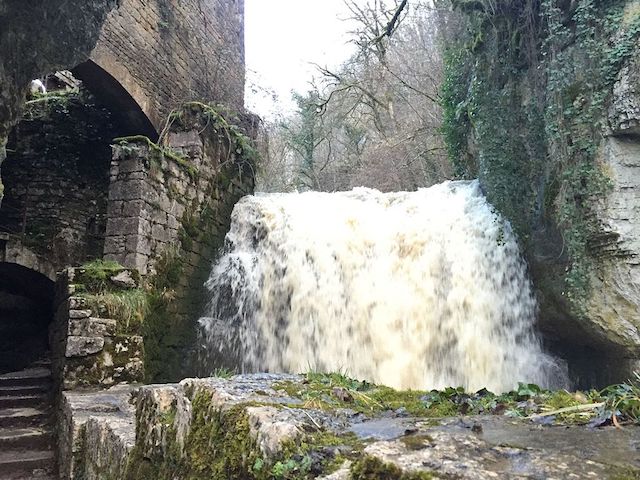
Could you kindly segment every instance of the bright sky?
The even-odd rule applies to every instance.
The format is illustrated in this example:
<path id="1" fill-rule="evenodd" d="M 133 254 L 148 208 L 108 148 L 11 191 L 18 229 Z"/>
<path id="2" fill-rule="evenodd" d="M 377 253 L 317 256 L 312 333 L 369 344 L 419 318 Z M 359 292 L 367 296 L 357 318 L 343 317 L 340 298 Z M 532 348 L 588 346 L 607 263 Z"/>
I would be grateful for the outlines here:
<path id="1" fill-rule="evenodd" d="M 276 114 L 290 111 L 294 108 L 291 99 L 291 90 L 303 93 L 308 89 L 308 85 L 315 73 L 313 62 L 333 69 L 347 59 L 353 48 L 348 42 L 349 22 L 344 20 L 350 16 L 342 0 L 245 0 L 245 26 L 247 77 L 246 103 L 248 108 L 264 118 L 272 117 Z M 279 97 L 275 100 L 263 91 L 253 88 L 256 84 L 268 91 L 272 91 Z"/>

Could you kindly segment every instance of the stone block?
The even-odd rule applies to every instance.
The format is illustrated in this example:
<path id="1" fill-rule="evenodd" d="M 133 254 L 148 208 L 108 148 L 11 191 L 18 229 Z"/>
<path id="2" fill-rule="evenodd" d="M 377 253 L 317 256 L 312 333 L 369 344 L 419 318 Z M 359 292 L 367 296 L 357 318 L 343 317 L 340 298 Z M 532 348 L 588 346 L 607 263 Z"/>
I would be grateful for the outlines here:
<path id="1" fill-rule="evenodd" d="M 110 281 L 120 287 L 125 288 L 137 288 L 137 282 L 133 277 L 131 271 L 127 270 L 123 270 L 114 276 L 110 277 Z"/>
<path id="2" fill-rule="evenodd" d="M 168 146 L 175 148 L 195 147 L 202 148 L 203 146 L 202 141 L 200 137 L 199 132 L 195 130 L 184 132 L 173 132 L 168 135 Z"/>
<path id="3" fill-rule="evenodd" d="M 143 200 L 134 200 L 127 202 L 125 202 L 122 211 L 122 216 L 127 217 L 135 217 L 139 216 L 141 211 L 147 203 Z"/>
<path id="4" fill-rule="evenodd" d="M 87 304 L 87 302 L 85 298 L 81 297 L 70 297 L 69 300 L 68 308 L 71 310 L 81 310 L 86 308 Z"/>
<path id="5" fill-rule="evenodd" d="M 117 321 L 112 319 L 92 318 L 86 318 L 82 319 L 78 319 L 70 320 L 68 326 L 68 335 L 76 337 L 99 337 L 114 336 L 117 328 Z"/>
<path id="6" fill-rule="evenodd" d="M 88 318 L 91 316 L 92 312 L 91 310 L 85 309 L 80 310 L 74 309 L 70 309 L 69 312 L 69 318 L 72 319 L 79 319 Z"/>
<path id="7" fill-rule="evenodd" d="M 120 180 L 111 184 L 109 190 L 109 201 L 114 201 L 121 200 L 126 201 L 142 199 L 145 185 L 143 180 L 124 181 Z"/>
<path id="8" fill-rule="evenodd" d="M 117 236 L 133 234 L 137 234 L 139 226 L 139 219 L 135 217 L 129 218 L 109 218 L 107 222 L 106 233 L 107 236 Z"/>
<path id="9" fill-rule="evenodd" d="M 110 254 L 121 253 L 125 251 L 126 237 L 122 236 L 110 236 L 105 238 L 104 249 L 104 254 Z"/>
<path id="10" fill-rule="evenodd" d="M 172 240 L 174 240 L 168 237 L 167 233 L 167 229 L 163 225 L 157 224 L 153 226 L 152 231 L 152 236 L 153 238 L 163 242 L 168 242 Z"/>
<path id="11" fill-rule="evenodd" d="M 105 342 L 103 337 L 70 336 L 67 340 L 67 345 L 65 354 L 66 358 L 83 357 L 98 353 L 103 350 Z"/>

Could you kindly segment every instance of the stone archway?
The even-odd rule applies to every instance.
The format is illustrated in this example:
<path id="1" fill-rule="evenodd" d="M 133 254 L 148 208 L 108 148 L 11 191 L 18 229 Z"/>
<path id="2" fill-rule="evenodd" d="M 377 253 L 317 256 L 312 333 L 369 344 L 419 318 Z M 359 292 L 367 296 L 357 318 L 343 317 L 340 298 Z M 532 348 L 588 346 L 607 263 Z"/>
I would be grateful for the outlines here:
<path id="1" fill-rule="evenodd" d="M 83 81 L 74 89 L 63 86 L 27 104 L 22 121 L 17 124 L 10 136 L 8 155 L 2 166 L 5 188 L 3 201 L 0 207 L 0 233 L 11 235 L 54 266 L 45 273 L 50 278 L 67 266 L 78 265 L 103 256 L 112 156 L 113 138 L 144 134 L 153 140 L 157 138 L 156 130 L 139 104 L 119 81 L 91 60 L 79 65 L 75 72 L 80 73 Z"/>
<path id="2" fill-rule="evenodd" d="M 103 63 L 104 67 L 91 60 L 89 60 L 77 66 L 72 70 L 75 76 L 83 82 L 86 88 L 94 94 L 100 103 L 112 112 L 120 124 L 125 126 L 129 134 L 137 134 L 144 135 L 155 141 L 159 136 L 153 123 L 157 124 L 158 120 L 153 118 L 151 105 L 151 101 L 138 86 L 138 84 L 124 68 L 120 67 L 115 61 Z"/>

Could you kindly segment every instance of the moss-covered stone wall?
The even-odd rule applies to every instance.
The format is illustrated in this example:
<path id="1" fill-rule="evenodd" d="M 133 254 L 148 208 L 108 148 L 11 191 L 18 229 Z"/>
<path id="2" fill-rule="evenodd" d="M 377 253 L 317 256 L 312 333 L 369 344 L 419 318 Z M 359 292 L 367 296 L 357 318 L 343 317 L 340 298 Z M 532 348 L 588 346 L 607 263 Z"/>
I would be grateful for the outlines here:
<path id="1" fill-rule="evenodd" d="M 211 106 L 193 102 L 171 114 L 166 133 L 159 146 L 142 137 L 133 137 L 116 140 L 111 174 L 105 258 L 139 270 L 147 279 L 149 291 L 149 310 L 143 329 L 146 353 L 146 374 L 149 381 L 179 380 L 192 370 L 191 350 L 195 348 L 195 323 L 203 311 L 207 299 L 204 284 L 208 276 L 212 262 L 229 228 L 233 206 L 243 196 L 252 192 L 254 184 L 255 153 L 248 138 L 238 126 L 243 121 L 229 114 L 223 115 Z"/>
<path id="2" fill-rule="evenodd" d="M 35 9 L 32 3 L 3 1 L 0 5 L 0 22 L 3 26 L 0 36 L 0 166 L 5 158 L 5 147 L 9 133 L 21 114 L 25 96 L 30 80 L 55 70 L 73 66 L 86 59 L 96 43 L 107 14 L 118 4 L 117 0 L 92 0 L 84 3 L 83 8 L 78 8 L 76 4 L 55 1 L 39 3 Z M 0 201 L 2 197 L 2 190 L 0 186 Z"/>
<path id="3" fill-rule="evenodd" d="M 29 101 L 25 109 L 24 116 L 12 133 L 8 148 L 8 156 L 3 165 L 3 176 L 6 185 L 4 198 L 0 208 L 0 231 L 7 232 L 33 251 L 46 258 L 59 270 L 69 265 L 78 265 L 90 259 L 99 258 L 102 254 L 106 224 L 107 199 L 111 150 L 110 141 L 122 131 L 115 123 L 110 112 L 97 104 L 95 97 L 85 90 L 77 93 L 62 91 Z"/>
<path id="4" fill-rule="evenodd" d="M 141 383 L 144 379 L 144 347 L 141 333 L 143 316 L 146 309 L 146 293 L 141 287 L 138 273 L 110 262 L 94 261 L 81 267 L 66 269 L 58 278 L 54 303 L 55 315 L 49 332 L 52 365 L 55 384 L 58 390 L 68 390 L 80 388 L 107 388 L 120 383 Z"/>

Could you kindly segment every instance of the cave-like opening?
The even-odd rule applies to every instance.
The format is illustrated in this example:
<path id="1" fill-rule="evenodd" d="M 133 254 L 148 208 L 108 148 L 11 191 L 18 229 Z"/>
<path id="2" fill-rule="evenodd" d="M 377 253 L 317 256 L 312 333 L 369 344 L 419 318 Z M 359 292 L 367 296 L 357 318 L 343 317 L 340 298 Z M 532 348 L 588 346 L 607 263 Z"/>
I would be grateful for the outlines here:
<path id="1" fill-rule="evenodd" d="M 42 274 L 26 267 L 12 263 L 0 262 L 0 374 L 23 369 L 34 363 L 47 357 L 49 350 L 49 327 L 53 318 L 52 308 L 54 292 L 54 282 Z"/>

